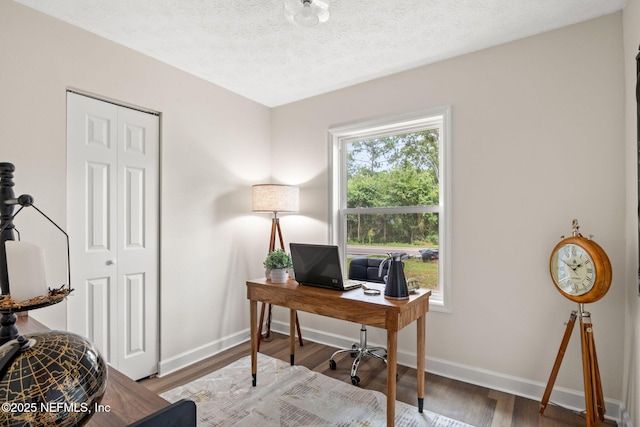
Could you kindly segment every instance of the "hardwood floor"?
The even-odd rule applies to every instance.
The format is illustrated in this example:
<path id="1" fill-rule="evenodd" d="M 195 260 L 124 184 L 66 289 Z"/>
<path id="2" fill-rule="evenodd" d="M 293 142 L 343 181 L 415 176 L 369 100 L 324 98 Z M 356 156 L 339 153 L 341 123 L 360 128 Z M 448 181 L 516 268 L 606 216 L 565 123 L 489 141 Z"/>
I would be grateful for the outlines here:
<path id="1" fill-rule="evenodd" d="M 539 402 L 426 373 L 424 409 L 479 427 L 511 427 L 536 426 L 544 427 L 567 426 L 585 426 L 585 420 L 582 415 L 548 404 L 543 417 L 539 413 Z M 250 354 L 250 344 L 247 342 L 184 369 L 161 378 L 151 378 L 140 381 L 145 386 L 158 394 L 189 382 L 225 366 L 234 361 Z M 350 370 L 352 359 L 348 354 L 342 354 L 336 358 L 337 370 L 330 370 L 328 360 L 335 348 L 305 340 L 303 347 L 297 346 L 296 351 L 295 362 L 319 373 L 350 383 Z M 367 357 L 360 365 L 357 375 L 361 378 L 360 387 L 377 390 L 384 393 L 386 389 L 386 372 L 383 362 Z M 416 370 L 398 365 L 397 400 L 416 406 Z M 261 343 L 261 353 L 289 362 L 288 336 L 274 334 L 273 341 Z M 616 426 L 616 422 L 608 421 L 603 425 Z"/>

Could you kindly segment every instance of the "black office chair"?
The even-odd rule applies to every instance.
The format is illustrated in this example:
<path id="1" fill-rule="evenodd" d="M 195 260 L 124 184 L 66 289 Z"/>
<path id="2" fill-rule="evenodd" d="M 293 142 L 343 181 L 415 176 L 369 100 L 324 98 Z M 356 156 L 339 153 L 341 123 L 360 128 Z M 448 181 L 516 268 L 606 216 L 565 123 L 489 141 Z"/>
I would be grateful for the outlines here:
<path id="1" fill-rule="evenodd" d="M 330 369 L 335 370 L 336 368 L 335 356 L 346 351 L 356 358 L 353 362 L 351 370 L 351 380 L 353 385 L 359 385 L 360 379 L 356 374 L 360 361 L 366 356 L 371 356 L 387 363 L 387 352 L 385 348 L 381 347 L 368 347 L 367 342 L 367 332 L 366 325 L 362 323 L 360 333 L 360 339 L 359 343 L 354 343 L 350 349 L 345 349 L 339 350 L 333 353 L 329 361 Z M 358 257 L 352 259 L 349 268 L 349 279 L 359 280 L 378 283 L 384 283 L 383 277 L 387 274 L 387 268 L 383 269 L 382 277 L 378 276 L 380 263 L 384 260 L 381 258 L 370 258 Z"/>
<path id="2" fill-rule="evenodd" d="M 128 427 L 197 427 L 197 410 L 195 402 L 188 399 L 182 399 L 155 412 L 140 420 L 128 425 Z"/>

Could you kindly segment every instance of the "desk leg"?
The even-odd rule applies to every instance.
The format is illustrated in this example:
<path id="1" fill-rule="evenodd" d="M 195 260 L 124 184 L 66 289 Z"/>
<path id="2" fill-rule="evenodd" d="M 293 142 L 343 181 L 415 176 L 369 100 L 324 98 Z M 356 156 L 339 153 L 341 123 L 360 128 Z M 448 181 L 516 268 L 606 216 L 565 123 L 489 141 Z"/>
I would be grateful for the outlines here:
<path id="1" fill-rule="evenodd" d="M 290 326 L 290 363 L 292 367 L 294 364 L 295 353 L 296 335 L 296 321 L 297 317 L 296 310 L 290 309 L 290 322 L 289 320 Z"/>
<path id="2" fill-rule="evenodd" d="M 250 300 L 250 323 L 251 345 L 251 362 L 252 384 L 255 387 L 257 384 L 257 352 L 258 342 L 259 338 L 257 328 L 257 301 L 253 300 Z"/>
<path id="3" fill-rule="evenodd" d="M 393 427 L 395 419 L 396 384 L 397 368 L 397 336 L 398 332 L 395 328 L 387 329 L 387 427 Z"/>
<path id="4" fill-rule="evenodd" d="M 416 320 L 417 326 L 417 382 L 418 404 L 418 409 L 420 413 L 423 413 L 424 400 L 425 372 L 425 314 Z"/>

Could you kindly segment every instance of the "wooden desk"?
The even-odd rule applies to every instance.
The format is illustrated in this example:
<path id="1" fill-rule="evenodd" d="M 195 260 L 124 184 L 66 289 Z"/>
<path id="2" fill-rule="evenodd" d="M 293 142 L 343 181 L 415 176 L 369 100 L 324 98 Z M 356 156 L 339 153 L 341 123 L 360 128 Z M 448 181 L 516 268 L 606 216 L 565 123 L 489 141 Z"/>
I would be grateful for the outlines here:
<path id="1" fill-rule="evenodd" d="M 85 425 L 90 426 L 119 427 L 126 426 L 171 404 L 170 403 L 140 384 L 132 380 L 109 365 L 106 391 L 100 403 L 109 407 L 109 412 L 95 413 Z M 16 324 L 21 334 L 26 334 L 48 330 L 48 328 L 37 321 L 26 316 L 19 316 Z"/>
<path id="2" fill-rule="evenodd" d="M 422 289 L 407 300 L 391 300 L 384 297 L 384 292 L 377 296 L 365 296 L 361 288 L 344 292 L 302 285 L 290 279 L 286 284 L 275 284 L 265 279 L 247 281 L 247 297 L 250 301 L 251 354 L 253 385 L 257 385 L 257 358 L 258 328 L 257 303 L 262 302 L 290 308 L 290 362 L 294 365 L 295 345 L 295 310 L 303 311 L 361 324 L 387 329 L 387 426 L 394 426 L 395 413 L 397 361 L 397 332 L 415 320 L 417 325 L 417 390 L 419 411 L 422 412 L 424 399 L 425 316 L 428 311 L 431 291 Z"/>

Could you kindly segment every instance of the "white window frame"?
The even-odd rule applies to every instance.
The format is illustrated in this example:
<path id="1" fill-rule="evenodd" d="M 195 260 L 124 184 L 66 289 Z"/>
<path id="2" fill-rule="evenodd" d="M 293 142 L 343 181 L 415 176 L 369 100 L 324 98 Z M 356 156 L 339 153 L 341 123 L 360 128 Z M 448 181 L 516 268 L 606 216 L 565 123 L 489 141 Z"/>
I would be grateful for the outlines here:
<path id="1" fill-rule="evenodd" d="M 438 290 L 431 293 L 430 306 L 436 311 L 451 312 L 451 210 L 450 206 L 451 192 L 451 110 L 449 106 L 413 112 L 396 116 L 381 118 L 330 128 L 328 132 L 329 146 L 329 186 L 330 190 L 329 217 L 329 241 L 338 246 L 343 260 L 346 253 L 346 214 L 363 212 L 362 208 L 347 208 L 346 182 L 347 178 L 346 145 L 354 141 L 424 130 L 438 124 L 440 129 L 439 154 L 440 169 L 439 186 L 439 206 L 419 207 L 381 208 L 366 208 L 367 214 L 380 214 L 389 213 L 390 208 L 395 213 L 439 213 L 439 276 Z"/>

